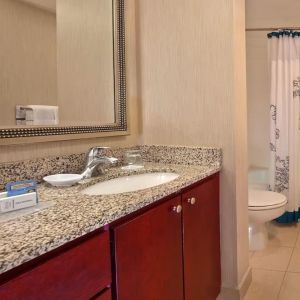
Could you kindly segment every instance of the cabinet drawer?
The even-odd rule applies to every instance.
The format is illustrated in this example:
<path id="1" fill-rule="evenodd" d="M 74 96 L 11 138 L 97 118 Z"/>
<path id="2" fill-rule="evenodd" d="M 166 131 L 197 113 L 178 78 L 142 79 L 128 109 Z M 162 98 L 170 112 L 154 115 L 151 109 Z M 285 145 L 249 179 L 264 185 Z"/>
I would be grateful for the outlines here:
<path id="1" fill-rule="evenodd" d="M 72 300 L 89 299 L 111 283 L 110 249 L 108 232 L 92 237 L 71 249 L 50 259 L 33 269 L 0 286 L 0 299 L 5 300 L 32 300 L 36 299 L 51 300 L 57 299 Z"/>

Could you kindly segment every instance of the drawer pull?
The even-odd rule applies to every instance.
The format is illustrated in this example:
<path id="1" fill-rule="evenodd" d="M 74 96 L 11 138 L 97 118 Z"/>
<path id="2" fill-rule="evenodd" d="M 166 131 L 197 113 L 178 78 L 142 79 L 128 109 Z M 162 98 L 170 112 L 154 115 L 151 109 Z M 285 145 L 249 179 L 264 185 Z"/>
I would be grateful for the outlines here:
<path id="1" fill-rule="evenodd" d="M 193 198 L 189 198 L 188 201 L 189 204 L 194 205 L 196 202 L 197 201 L 195 197 L 191 197 Z"/>
<path id="2" fill-rule="evenodd" d="M 173 207 L 173 211 L 179 214 L 182 212 L 182 206 L 180 205 L 175 206 Z"/>

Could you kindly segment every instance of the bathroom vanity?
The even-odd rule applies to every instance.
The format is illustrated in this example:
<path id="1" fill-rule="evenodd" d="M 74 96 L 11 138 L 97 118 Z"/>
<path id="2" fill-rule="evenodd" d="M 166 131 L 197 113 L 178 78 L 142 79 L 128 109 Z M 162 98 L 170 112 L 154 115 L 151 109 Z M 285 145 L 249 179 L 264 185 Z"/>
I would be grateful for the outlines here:
<path id="1" fill-rule="evenodd" d="M 111 287 L 113 283 L 113 293 L 117 299 L 168 299 L 172 300 L 191 299 L 216 299 L 220 290 L 220 256 L 219 233 L 219 176 L 216 174 L 183 190 L 177 195 L 172 195 L 158 201 L 150 207 L 136 212 L 113 223 L 108 227 L 93 232 L 18 268 L 9 272 L 3 279 L 0 288 L 0 299 L 38 299 L 42 292 L 43 299 L 111 299 Z"/>
<path id="2" fill-rule="evenodd" d="M 114 168 L 104 175 L 94 178 L 87 183 L 68 188 L 58 189 L 42 184 L 39 188 L 40 198 L 44 201 L 55 201 L 55 205 L 43 211 L 1 224 L 0 268 L 0 299 L 31 299 L 83 299 L 150 300 L 154 299 L 173 300 L 214 300 L 219 295 L 221 283 L 220 260 L 219 195 L 219 179 L 220 163 L 208 163 L 204 165 L 184 165 L 159 162 L 146 164 L 145 169 L 135 173 L 171 172 L 178 174 L 178 178 L 170 182 L 140 191 L 110 195 L 90 196 L 80 193 L 86 188 L 101 181 L 120 177 L 129 173 L 118 168 Z"/>

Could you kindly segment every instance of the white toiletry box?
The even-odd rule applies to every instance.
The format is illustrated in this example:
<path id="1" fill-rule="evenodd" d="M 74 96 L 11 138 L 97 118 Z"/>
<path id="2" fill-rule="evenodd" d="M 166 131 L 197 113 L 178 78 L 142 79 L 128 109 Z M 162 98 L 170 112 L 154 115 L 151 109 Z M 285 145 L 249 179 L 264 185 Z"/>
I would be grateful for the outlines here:
<path id="1" fill-rule="evenodd" d="M 7 197 L 7 192 L 2 192 L 4 193 L 0 193 L 0 214 L 21 209 L 30 207 L 34 206 L 38 204 L 38 200 L 37 193 L 35 192 L 28 193 L 20 195 Z"/>

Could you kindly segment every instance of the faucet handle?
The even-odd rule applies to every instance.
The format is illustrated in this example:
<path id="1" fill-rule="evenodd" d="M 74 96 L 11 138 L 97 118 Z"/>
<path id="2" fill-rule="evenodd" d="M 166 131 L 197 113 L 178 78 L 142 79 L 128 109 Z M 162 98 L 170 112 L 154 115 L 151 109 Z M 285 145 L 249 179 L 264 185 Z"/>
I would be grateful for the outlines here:
<path id="1" fill-rule="evenodd" d="M 94 148 L 90 148 L 86 155 L 86 166 L 90 165 L 94 159 L 95 160 L 96 158 L 100 158 L 100 157 L 105 155 L 105 151 L 106 151 L 111 148 L 107 147 L 92 147 Z"/>
<path id="2" fill-rule="evenodd" d="M 107 157 L 108 161 L 112 164 L 116 164 L 119 160 L 118 158 L 112 157 Z"/>
<path id="3" fill-rule="evenodd" d="M 88 153 L 88 157 L 90 158 L 94 158 L 104 156 L 106 151 L 110 149 L 110 147 L 94 147 L 90 149 Z"/>

